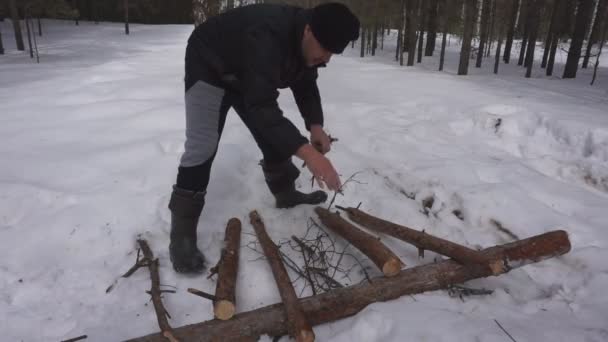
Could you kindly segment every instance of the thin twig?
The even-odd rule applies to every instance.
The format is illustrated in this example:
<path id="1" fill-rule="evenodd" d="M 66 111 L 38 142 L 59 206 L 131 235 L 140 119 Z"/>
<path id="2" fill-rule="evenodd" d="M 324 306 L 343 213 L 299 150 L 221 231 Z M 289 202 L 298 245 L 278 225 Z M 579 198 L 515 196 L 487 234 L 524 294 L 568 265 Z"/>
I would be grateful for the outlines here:
<path id="1" fill-rule="evenodd" d="M 495 318 L 494 320 L 495 322 L 505 333 L 513 342 L 517 342 L 501 325 Z"/>

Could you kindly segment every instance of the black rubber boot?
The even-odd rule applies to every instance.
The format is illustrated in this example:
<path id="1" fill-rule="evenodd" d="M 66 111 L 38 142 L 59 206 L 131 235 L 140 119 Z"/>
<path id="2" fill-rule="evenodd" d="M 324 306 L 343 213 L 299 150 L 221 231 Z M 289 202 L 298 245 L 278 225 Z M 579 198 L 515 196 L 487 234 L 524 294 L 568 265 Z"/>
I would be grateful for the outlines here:
<path id="1" fill-rule="evenodd" d="M 169 251 L 174 270 L 179 273 L 200 273 L 204 271 L 205 267 L 205 257 L 197 247 L 197 235 L 196 233 L 198 221 L 204 205 L 205 192 L 197 192 L 180 189 L 174 186 L 169 205 L 171 212 L 171 227 Z"/>
<path id="2" fill-rule="evenodd" d="M 273 194 L 276 200 L 276 208 L 290 208 L 302 204 L 319 204 L 325 202 L 328 196 L 325 192 L 320 190 L 309 193 L 303 193 L 295 189 L 295 181 L 298 177 L 300 173 L 289 158 L 287 161 L 280 163 L 274 163 L 270 164 L 263 161 L 259 162 L 264 172 L 266 182 L 270 190 Z"/>

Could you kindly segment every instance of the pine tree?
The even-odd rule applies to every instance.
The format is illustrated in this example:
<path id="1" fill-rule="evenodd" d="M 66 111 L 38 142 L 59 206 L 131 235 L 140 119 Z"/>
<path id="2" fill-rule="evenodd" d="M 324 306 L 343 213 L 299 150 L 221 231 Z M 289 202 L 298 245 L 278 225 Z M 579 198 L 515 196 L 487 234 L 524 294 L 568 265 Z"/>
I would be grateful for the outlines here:
<path id="1" fill-rule="evenodd" d="M 578 69 L 578 65 L 581 54 L 582 46 L 592 10 L 593 0 L 579 0 L 578 3 L 574 32 L 572 38 L 564 72 L 563 78 L 575 78 Z"/>

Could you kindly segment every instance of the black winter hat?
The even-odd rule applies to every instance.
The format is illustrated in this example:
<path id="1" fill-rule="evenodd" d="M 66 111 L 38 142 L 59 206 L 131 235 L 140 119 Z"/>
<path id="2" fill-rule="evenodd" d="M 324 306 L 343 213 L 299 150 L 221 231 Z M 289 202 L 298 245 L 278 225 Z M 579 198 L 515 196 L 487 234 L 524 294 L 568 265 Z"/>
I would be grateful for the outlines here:
<path id="1" fill-rule="evenodd" d="M 359 35 L 360 22 L 354 14 L 345 5 L 338 3 L 327 3 L 316 6 L 312 10 L 312 14 L 309 25 L 315 37 L 324 48 L 336 54 L 341 54 L 349 42 L 358 39 Z"/>

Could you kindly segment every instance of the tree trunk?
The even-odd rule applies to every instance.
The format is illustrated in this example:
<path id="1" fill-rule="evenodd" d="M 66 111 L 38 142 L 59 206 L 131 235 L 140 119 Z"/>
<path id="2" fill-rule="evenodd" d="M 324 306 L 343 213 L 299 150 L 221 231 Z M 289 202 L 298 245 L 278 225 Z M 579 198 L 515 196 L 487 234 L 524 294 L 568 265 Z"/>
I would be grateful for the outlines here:
<path id="1" fill-rule="evenodd" d="M 32 33 L 30 29 L 30 19 L 27 13 L 25 15 L 25 19 L 26 31 L 28 40 L 28 44 L 30 56 L 30 58 L 34 58 L 33 48 L 31 34 Z"/>
<path id="2" fill-rule="evenodd" d="M 42 29 L 41 20 L 38 16 L 37 21 L 38 31 L 40 38 L 43 34 L 42 33 Z"/>
<path id="3" fill-rule="evenodd" d="M 523 22 L 522 27 L 523 25 L 523 33 L 522 40 L 518 62 L 518 65 L 523 65 L 525 58 L 525 53 L 528 46 L 529 30 L 531 17 L 530 4 L 530 0 L 525 0 L 525 17 L 522 18 L 520 13 L 520 18 Z M 524 5 L 522 2 L 522 8 Z"/>
<path id="4" fill-rule="evenodd" d="M 437 21 L 439 0 L 431 0 L 429 7 L 428 16 L 427 35 L 427 39 L 425 51 L 425 56 L 433 56 L 436 41 L 437 29 Z"/>
<path id="5" fill-rule="evenodd" d="M 495 56 L 494 73 L 497 75 L 500 62 L 501 47 L 503 38 L 503 29 L 501 26 L 498 31 L 497 44 L 496 52 Z"/>
<path id="6" fill-rule="evenodd" d="M 408 57 L 407 66 L 413 66 L 415 61 L 416 41 L 416 22 L 418 2 L 417 0 L 407 0 L 407 9 L 409 16 L 407 25 L 408 35 Z"/>
<path id="7" fill-rule="evenodd" d="M 130 32 L 129 27 L 129 0 L 124 0 L 123 3 L 124 7 L 124 11 L 125 29 L 125 34 L 128 35 L 129 35 Z"/>
<path id="8" fill-rule="evenodd" d="M 385 31 L 384 27 L 385 25 L 384 18 L 382 24 L 380 31 L 381 37 L 380 45 L 380 49 L 383 50 L 384 46 L 384 41 Z"/>
<path id="9" fill-rule="evenodd" d="M 2 38 L 2 33 L 0 29 L 0 55 L 3 55 L 5 53 L 4 50 Z"/>
<path id="10" fill-rule="evenodd" d="M 13 24 L 14 33 L 17 47 L 18 51 L 25 51 L 25 45 L 24 47 L 23 37 L 20 24 L 20 20 L 16 4 L 16 0 L 9 0 L 9 7 L 11 16 L 11 20 Z"/>
<path id="11" fill-rule="evenodd" d="M 511 11 L 509 26 L 507 33 L 507 37 L 506 39 L 504 55 L 503 59 L 506 64 L 509 64 L 510 60 L 511 52 L 513 41 L 516 21 L 520 4 L 520 0 L 511 0 L 513 5 Z"/>
<path id="12" fill-rule="evenodd" d="M 251 222 L 266 257 L 270 265 L 283 303 L 286 309 L 287 329 L 288 334 L 299 342 L 304 341 L 314 341 L 315 336 L 311 326 L 304 315 L 292 284 L 281 258 L 279 250 L 267 234 L 264 224 L 261 218 L 256 211 L 251 211 L 250 216 Z"/>
<path id="13" fill-rule="evenodd" d="M 606 20 L 605 14 L 606 0 L 599 0 L 597 7 L 596 14 L 593 24 L 593 27 L 590 33 L 586 49 L 586 52 L 583 61 L 582 68 L 587 68 L 591 54 L 592 47 L 598 40 L 599 36 L 603 21 Z"/>
<path id="14" fill-rule="evenodd" d="M 490 57 L 491 51 L 493 46 L 494 36 L 494 31 L 496 19 L 496 0 L 492 0 L 491 3 L 491 16 L 490 20 L 488 38 L 486 42 L 486 52 L 485 57 Z"/>
<path id="15" fill-rule="evenodd" d="M 488 31 L 488 25 L 490 16 L 491 4 L 491 0 L 482 0 L 482 10 L 480 28 L 481 33 L 480 37 L 480 41 L 477 56 L 476 63 L 475 67 L 480 68 L 482 64 L 482 60 L 484 56 L 485 47 L 486 41 L 488 37 L 487 33 Z"/>
<path id="16" fill-rule="evenodd" d="M 449 24 L 449 20 L 450 6 L 451 0 L 442 0 L 442 17 L 443 23 L 442 38 L 442 42 L 440 56 L 439 71 L 442 71 L 444 67 L 445 55 L 446 44 L 448 32 Z"/>
<path id="17" fill-rule="evenodd" d="M 526 62 L 525 64 L 527 68 L 525 77 L 530 79 L 532 70 L 537 36 L 540 23 L 540 13 L 542 5 L 542 0 L 531 0 L 531 19 L 530 32 L 529 45 L 526 57 Z"/>
<path id="18" fill-rule="evenodd" d="M 555 0 L 555 4 L 557 13 L 556 22 L 553 29 L 553 33 L 552 37 L 551 48 L 547 65 L 546 74 L 548 76 L 552 76 L 554 65 L 555 58 L 560 36 L 562 35 L 565 27 L 563 21 L 562 23 L 560 19 L 567 15 L 565 3 L 569 0 Z"/>
<path id="19" fill-rule="evenodd" d="M 577 73 L 578 65 L 581 54 L 582 45 L 584 40 L 585 34 L 591 13 L 593 2 L 593 0 L 579 0 L 575 24 L 575 27 L 570 46 L 564 72 L 563 78 L 575 78 Z"/>
<path id="20" fill-rule="evenodd" d="M 603 46 L 604 46 L 606 41 L 606 37 L 608 33 L 608 22 L 604 21 L 602 33 L 602 35 L 599 41 L 600 45 L 599 46 L 599 50 L 596 57 L 596 61 L 595 63 L 593 76 L 590 85 L 593 85 L 595 81 L 597 75 L 597 71 L 599 66 L 599 60 L 602 53 Z M 607 15 L 608 17 L 608 10 L 605 10 L 605 19 Z"/>
<path id="21" fill-rule="evenodd" d="M 474 266 L 487 267 L 491 269 L 492 273 L 497 274 L 503 273 L 502 263 L 501 259 L 497 264 L 494 260 L 489 260 L 478 251 L 466 247 L 441 238 L 384 220 L 366 213 L 356 208 L 343 208 L 339 208 L 347 212 L 349 218 L 356 223 L 370 230 L 389 235 L 393 237 L 409 243 L 419 248 L 419 250 L 430 250 L 442 255 L 449 257 L 463 264 Z"/>
<path id="22" fill-rule="evenodd" d="M 376 23 L 374 26 L 374 28 L 372 38 L 372 56 L 375 56 L 378 43 L 378 28 Z"/>
<path id="23" fill-rule="evenodd" d="M 422 59 L 423 49 L 424 32 L 424 28 L 426 20 L 426 6 L 427 4 L 425 0 L 420 0 L 418 4 L 419 10 L 419 15 L 418 17 L 420 21 L 419 24 L 418 45 L 417 62 L 417 63 L 421 63 Z"/>
<path id="24" fill-rule="evenodd" d="M 541 68 L 546 68 L 548 60 L 549 53 L 551 49 L 553 41 L 553 36 L 555 33 L 557 23 L 556 23 L 559 7 L 559 0 L 555 0 L 553 6 L 550 24 L 545 41 L 543 56 L 541 64 Z"/>
<path id="25" fill-rule="evenodd" d="M 459 66 L 458 71 L 458 75 L 467 75 L 468 73 L 469 60 L 471 48 L 471 42 L 475 25 L 477 13 L 477 4 L 476 0 L 465 0 L 464 7 L 465 5 L 464 28 L 462 45 L 461 49 Z"/>
<path id="26" fill-rule="evenodd" d="M 365 38 L 366 34 L 364 26 L 362 24 L 361 28 L 360 43 L 361 41 L 360 52 L 360 56 L 362 59 L 365 55 L 365 50 L 366 40 Z"/>
<path id="27" fill-rule="evenodd" d="M 336 213 L 332 213 L 328 210 L 318 206 L 315 211 L 323 224 L 342 237 L 349 242 L 374 262 L 386 277 L 390 277 L 398 274 L 402 266 L 405 266 L 397 256 L 375 237 L 361 230 L 347 221 L 342 219 L 340 215 Z"/>
<path id="28" fill-rule="evenodd" d="M 232 318 L 236 310 L 236 299 L 235 295 L 239 256 L 241 227 L 241 222 L 235 218 L 231 218 L 228 223 L 225 232 L 224 247 L 221 253 L 221 257 L 216 270 L 218 275 L 215 294 L 217 299 L 214 303 L 214 314 L 218 319 L 225 320 Z"/>
<path id="29" fill-rule="evenodd" d="M 445 260 L 404 270 L 395 277 L 381 277 L 352 286 L 301 299 L 299 303 L 312 324 L 317 325 L 331 322 L 357 314 L 370 304 L 396 299 L 402 296 L 438 290 L 474 279 L 493 275 L 488 270 L 468 268 L 452 260 Z M 284 305 L 279 303 L 239 314 L 229 321 L 212 320 L 173 329 L 179 339 L 183 340 L 210 341 L 233 341 L 245 337 L 256 338 L 262 335 L 281 336 L 287 332 L 287 322 Z M 547 233 L 511 243 L 485 249 L 481 252 L 486 258 L 504 260 L 506 270 L 513 269 L 561 255 L 569 252 L 571 248 L 567 233 L 563 231 L 553 231 Z M 163 335 L 157 333 L 131 340 L 128 342 L 165 342 Z"/>
<path id="30" fill-rule="evenodd" d="M 399 61 L 401 67 L 403 64 L 404 39 L 405 31 L 405 0 L 401 0 L 401 8 L 400 19 L 398 29 L 396 54 L 395 55 L 396 61 Z"/>
<path id="31" fill-rule="evenodd" d="M 78 26 L 79 26 L 79 18 L 80 14 L 78 6 L 78 0 L 73 0 L 72 5 L 74 9 L 74 10 L 78 11 L 78 15 L 75 18 L 75 25 Z"/>

